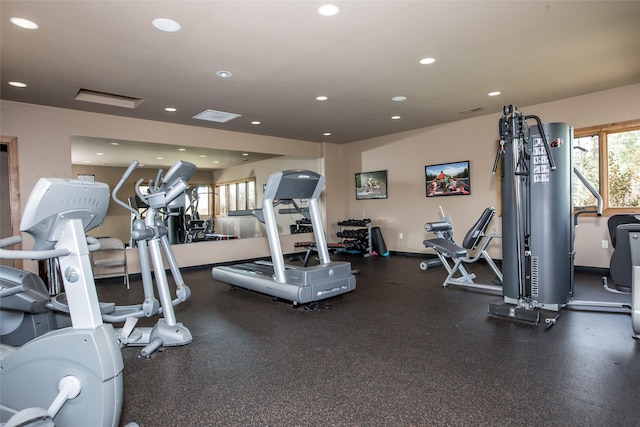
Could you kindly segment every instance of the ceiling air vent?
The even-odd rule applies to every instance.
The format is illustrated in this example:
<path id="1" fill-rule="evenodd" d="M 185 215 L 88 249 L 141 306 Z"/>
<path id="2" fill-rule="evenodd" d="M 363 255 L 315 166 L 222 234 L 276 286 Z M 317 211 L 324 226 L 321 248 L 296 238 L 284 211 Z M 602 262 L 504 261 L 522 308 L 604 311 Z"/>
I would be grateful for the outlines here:
<path id="1" fill-rule="evenodd" d="M 84 89 L 80 89 L 75 98 L 76 100 L 106 105 L 128 108 L 133 109 L 139 106 L 143 101 L 143 99 L 120 95 L 112 94 L 90 90 Z"/>
<path id="2" fill-rule="evenodd" d="M 467 110 L 459 112 L 461 114 L 469 114 L 479 112 L 484 110 L 480 107 L 476 107 L 478 108 L 474 108 Z"/>
<path id="3" fill-rule="evenodd" d="M 195 119 L 204 120 L 220 123 L 225 123 L 241 116 L 242 115 L 208 109 L 192 117 Z"/>

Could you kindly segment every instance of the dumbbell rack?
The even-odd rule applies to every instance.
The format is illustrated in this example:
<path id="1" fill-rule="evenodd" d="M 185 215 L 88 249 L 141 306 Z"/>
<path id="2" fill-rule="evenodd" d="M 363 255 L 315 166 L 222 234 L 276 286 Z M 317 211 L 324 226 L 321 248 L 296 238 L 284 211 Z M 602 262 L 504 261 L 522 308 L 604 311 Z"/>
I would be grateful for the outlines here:
<path id="1" fill-rule="evenodd" d="M 293 234 L 307 233 L 311 233 L 313 232 L 313 228 L 309 219 L 305 218 L 302 219 L 296 220 L 295 223 L 290 226 L 292 235 Z"/>
<path id="2" fill-rule="evenodd" d="M 338 237 L 340 243 L 354 242 L 355 249 L 363 252 L 365 257 L 371 256 L 373 252 L 372 243 L 372 230 L 371 221 L 367 219 L 359 220 L 350 219 L 348 220 L 338 222 Z M 358 228 L 357 230 L 353 230 L 354 226 Z"/>

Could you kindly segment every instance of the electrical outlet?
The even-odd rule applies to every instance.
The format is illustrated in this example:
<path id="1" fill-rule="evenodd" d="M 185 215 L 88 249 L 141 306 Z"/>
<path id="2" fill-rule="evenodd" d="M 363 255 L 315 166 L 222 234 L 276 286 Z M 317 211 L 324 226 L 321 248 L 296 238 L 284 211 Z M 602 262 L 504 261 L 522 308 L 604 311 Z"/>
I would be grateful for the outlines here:
<path id="1" fill-rule="evenodd" d="M 403 233 L 399 233 L 399 239 L 403 239 Z"/>
<path id="2" fill-rule="evenodd" d="M 609 244 L 608 240 L 602 240 L 601 242 L 601 246 L 603 249 L 607 249 L 609 247 L 608 242 Z"/>

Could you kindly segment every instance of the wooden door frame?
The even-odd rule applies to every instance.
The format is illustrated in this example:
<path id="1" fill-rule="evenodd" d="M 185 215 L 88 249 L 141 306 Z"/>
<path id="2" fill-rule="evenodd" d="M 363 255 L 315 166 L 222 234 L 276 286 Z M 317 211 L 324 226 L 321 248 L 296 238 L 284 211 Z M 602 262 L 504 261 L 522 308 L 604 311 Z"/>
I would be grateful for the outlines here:
<path id="1" fill-rule="evenodd" d="M 8 161 L 9 191 L 11 218 L 11 223 L 12 235 L 17 236 L 21 235 L 20 228 L 21 208 L 20 197 L 19 174 L 18 147 L 18 138 L 9 136 L 0 135 L 0 144 L 7 145 Z M 23 264 L 21 259 L 13 260 L 13 264 L 15 268 L 22 268 Z M 16 244 L 13 248 L 18 250 L 22 248 L 22 244 Z"/>

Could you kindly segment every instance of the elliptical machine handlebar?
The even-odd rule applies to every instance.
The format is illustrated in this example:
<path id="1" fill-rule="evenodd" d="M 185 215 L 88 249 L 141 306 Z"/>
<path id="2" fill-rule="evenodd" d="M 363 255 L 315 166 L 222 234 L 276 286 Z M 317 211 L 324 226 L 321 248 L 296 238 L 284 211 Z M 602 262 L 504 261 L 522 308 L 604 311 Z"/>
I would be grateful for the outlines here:
<path id="1" fill-rule="evenodd" d="M 144 180 L 143 178 L 138 180 L 135 184 L 134 189 L 137 196 L 146 204 L 155 209 L 160 209 L 168 206 L 182 195 L 188 187 L 188 182 L 196 169 L 195 165 L 191 163 L 183 161 L 177 161 L 163 177 L 163 169 L 158 170 L 155 180 L 150 180 L 148 184 L 149 194 L 143 194 L 140 187 Z M 112 195 L 114 202 L 131 212 L 139 219 L 140 215 L 138 211 L 130 206 L 126 203 L 118 198 L 118 193 L 124 184 L 130 177 L 139 164 L 135 159 L 129 166 L 113 190 Z M 183 201 L 173 204 L 183 205 Z"/>
<path id="2" fill-rule="evenodd" d="M 144 180 L 143 177 L 136 182 L 134 186 L 134 190 L 137 196 L 137 197 L 146 202 L 146 195 L 141 192 L 140 187 Z M 153 181 L 149 181 L 149 188 L 151 188 L 152 184 Z"/>
<path id="3" fill-rule="evenodd" d="M 114 188 L 112 194 L 112 200 L 117 204 L 133 213 L 136 217 L 140 217 L 138 211 L 134 209 L 123 201 L 118 198 L 117 194 L 124 184 L 129 178 L 133 172 L 139 164 L 138 160 L 133 160 L 132 162 L 126 170 L 119 181 Z"/>

